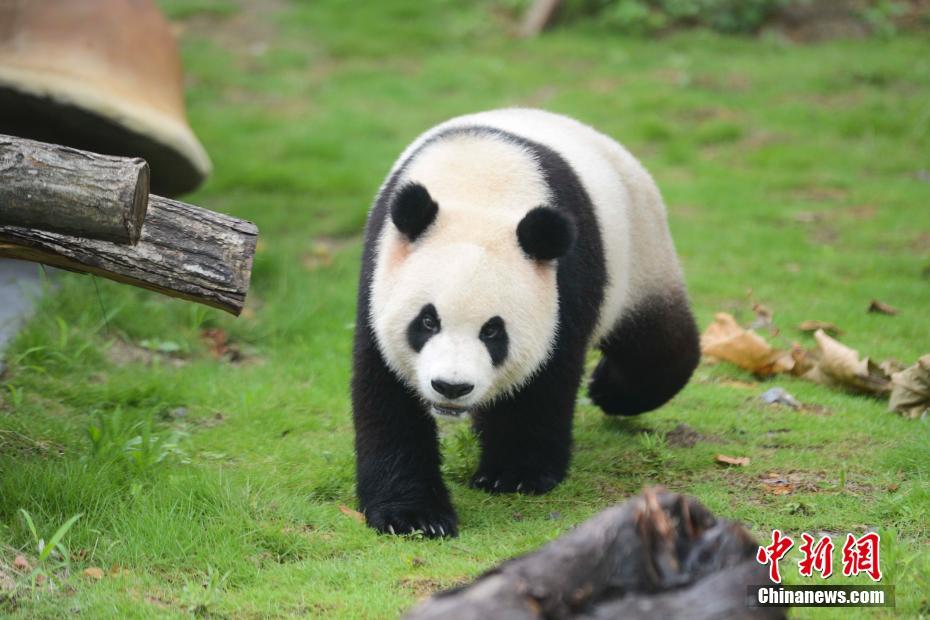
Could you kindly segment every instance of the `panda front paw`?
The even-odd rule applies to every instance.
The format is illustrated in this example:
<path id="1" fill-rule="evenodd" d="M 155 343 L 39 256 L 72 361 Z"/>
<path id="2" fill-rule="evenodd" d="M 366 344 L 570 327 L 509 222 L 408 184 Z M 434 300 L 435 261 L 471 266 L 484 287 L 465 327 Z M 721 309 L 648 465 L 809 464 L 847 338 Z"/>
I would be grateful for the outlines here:
<path id="1" fill-rule="evenodd" d="M 563 480 L 564 475 L 556 475 L 550 472 L 540 472 L 500 471 L 480 470 L 471 478 L 470 487 L 484 490 L 490 493 L 508 493 L 541 494 L 549 492 Z"/>
<path id="2" fill-rule="evenodd" d="M 368 526 L 383 534 L 400 535 L 410 535 L 419 533 L 428 538 L 457 537 L 457 515 L 451 507 L 445 507 L 426 505 L 394 504 L 383 504 L 378 506 L 368 508 L 364 511 Z"/>

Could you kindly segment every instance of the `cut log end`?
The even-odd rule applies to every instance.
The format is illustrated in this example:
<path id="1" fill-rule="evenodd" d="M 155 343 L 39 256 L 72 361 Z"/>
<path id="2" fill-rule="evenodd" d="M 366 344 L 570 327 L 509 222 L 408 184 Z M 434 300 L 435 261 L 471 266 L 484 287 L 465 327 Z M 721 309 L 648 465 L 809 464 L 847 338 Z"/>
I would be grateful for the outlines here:
<path id="1" fill-rule="evenodd" d="M 139 239 L 148 204 L 150 177 L 149 165 L 142 159 L 109 156 L 0 134 L 0 225 L 30 228 L 124 244 L 135 244 Z"/>
<path id="2" fill-rule="evenodd" d="M 132 160 L 138 171 L 137 181 L 134 188 L 130 202 L 129 221 L 125 222 L 129 243 L 135 245 L 139 240 L 147 211 L 151 176 L 150 168 L 146 161 L 140 158 Z"/>

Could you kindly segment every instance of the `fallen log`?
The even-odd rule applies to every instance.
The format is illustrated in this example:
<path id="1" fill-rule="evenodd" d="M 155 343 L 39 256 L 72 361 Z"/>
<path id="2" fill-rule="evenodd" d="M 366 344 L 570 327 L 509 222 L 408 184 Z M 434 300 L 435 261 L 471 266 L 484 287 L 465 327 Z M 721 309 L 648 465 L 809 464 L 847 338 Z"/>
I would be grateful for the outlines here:
<path id="1" fill-rule="evenodd" d="M 16 226 L 0 226 L 0 256 L 37 262 L 78 272 L 90 273 L 171 296 L 205 304 L 238 315 L 242 310 L 249 284 L 258 231 L 254 223 L 151 194 L 145 219 L 137 245 L 127 245 Z"/>
<path id="2" fill-rule="evenodd" d="M 534 0 L 527 9 L 521 24 L 519 31 L 519 36 L 523 38 L 528 38 L 537 36 L 551 24 L 563 0 Z"/>
<path id="3" fill-rule="evenodd" d="M 603 512 L 535 552 L 506 562 L 477 578 L 474 583 L 433 596 L 406 615 L 407 620 L 475 620 L 494 617 L 521 620 L 559 619 L 658 618 L 685 617 L 691 619 L 730 618 L 785 618 L 784 609 L 747 606 L 747 586 L 769 584 L 767 569 L 754 559 L 758 546 L 741 525 L 717 518 L 693 498 L 647 489 L 642 495 Z"/>
<path id="4" fill-rule="evenodd" d="M 148 203 L 150 175 L 148 164 L 143 159 L 107 156 L 58 145 L 0 135 L 0 225 L 19 226 L 126 244 L 138 242 Z"/>

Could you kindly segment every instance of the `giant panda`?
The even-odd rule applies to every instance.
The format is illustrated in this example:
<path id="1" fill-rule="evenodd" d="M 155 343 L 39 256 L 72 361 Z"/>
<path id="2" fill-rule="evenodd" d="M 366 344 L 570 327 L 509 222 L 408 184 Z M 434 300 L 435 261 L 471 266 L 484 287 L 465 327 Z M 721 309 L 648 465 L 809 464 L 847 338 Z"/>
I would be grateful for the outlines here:
<path id="1" fill-rule="evenodd" d="M 436 417 L 470 418 L 482 448 L 479 466 L 470 484 L 491 493 L 546 493 L 564 479 L 570 461 L 573 411 L 590 346 L 602 353 L 588 385 L 589 398 L 608 415 L 634 415 L 655 409 L 673 397 L 687 382 L 699 360 L 698 336 L 660 194 L 650 175 L 629 152 L 607 136 L 569 117 L 534 109 L 501 109 L 454 118 L 423 133 L 401 154 L 378 193 L 367 221 L 358 295 L 352 387 L 358 501 L 369 527 L 396 535 L 420 532 L 427 537 L 456 536 L 458 519 L 441 476 Z"/>

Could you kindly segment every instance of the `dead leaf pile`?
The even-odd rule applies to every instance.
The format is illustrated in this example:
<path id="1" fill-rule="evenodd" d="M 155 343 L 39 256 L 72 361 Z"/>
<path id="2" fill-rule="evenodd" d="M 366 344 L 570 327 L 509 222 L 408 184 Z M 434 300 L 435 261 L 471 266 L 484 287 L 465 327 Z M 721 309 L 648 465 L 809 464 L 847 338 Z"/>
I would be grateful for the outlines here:
<path id="1" fill-rule="evenodd" d="M 730 313 L 716 313 L 715 322 L 710 325 L 701 337 L 701 349 L 703 354 L 713 359 L 727 361 L 747 370 L 759 376 L 765 376 L 789 371 L 795 365 L 790 355 L 773 348 L 760 336 L 753 331 L 742 328 Z"/>
<path id="2" fill-rule="evenodd" d="M 804 321 L 798 325 L 798 330 L 806 332 L 815 332 L 819 330 L 822 330 L 832 336 L 837 337 L 842 335 L 842 330 L 834 324 L 829 322 L 816 320 L 807 320 L 809 321 Z"/>
<path id="3" fill-rule="evenodd" d="M 891 389 L 891 378 L 884 365 L 877 364 L 867 357 L 861 359 L 857 351 L 840 343 L 826 334 L 823 330 L 818 330 L 814 335 L 818 348 L 812 353 L 817 362 L 811 369 L 801 376 L 811 381 L 832 387 L 844 388 L 869 394 L 888 394 Z"/>
<path id="4" fill-rule="evenodd" d="M 819 475 L 811 472 L 798 472 L 780 473 L 772 471 L 760 477 L 760 484 L 763 490 L 772 495 L 779 496 L 792 494 L 796 492 L 806 492 L 810 493 L 819 491 L 818 480 L 822 479 Z"/>
<path id="5" fill-rule="evenodd" d="M 913 366 L 891 375 L 892 386 L 889 407 L 890 411 L 896 411 L 909 418 L 919 418 L 930 411 L 930 354 L 922 356 Z"/>
<path id="6" fill-rule="evenodd" d="M 890 410 L 899 412 L 910 418 L 920 417 L 930 410 L 930 355 L 925 355 L 914 365 L 906 369 L 893 359 L 878 363 L 831 337 L 826 331 L 841 332 L 834 324 L 817 321 L 807 321 L 798 326 L 803 330 L 814 329 L 815 347 L 809 350 L 796 343 L 787 351 L 774 347 L 751 329 L 744 329 L 729 313 L 719 313 L 701 336 L 701 351 L 710 361 L 725 361 L 736 365 L 760 377 L 788 373 L 816 383 L 857 393 L 890 397 Z"/>
<path id="7" fill-rule="evenodd" d="M 770 472 L 767 477 L 761 479 L 761 484 L 764 490 L 773 495 L 786 495 L 790 494 L 795 490 L 796 486 L 793 482 L 775 472 Z"/>

